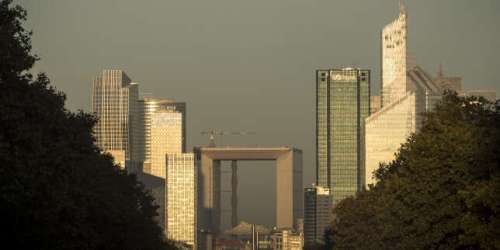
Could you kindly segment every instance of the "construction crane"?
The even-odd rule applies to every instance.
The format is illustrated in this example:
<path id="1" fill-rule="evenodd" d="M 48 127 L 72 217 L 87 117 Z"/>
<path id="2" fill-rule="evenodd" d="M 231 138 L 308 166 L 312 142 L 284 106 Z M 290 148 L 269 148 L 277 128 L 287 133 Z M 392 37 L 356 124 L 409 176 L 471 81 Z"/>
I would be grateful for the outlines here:
<path id="1" fill-rule="evenodd" d="M 249 131 L 224 131 L 213 129 L 209 129 L 201 132 L 202 135 L 208 135 L 209 137 L 209 147 L 215 147 L 215 137 L 218 136 L 234 135 L 238 136 L 247 135 L 255 135 L 255 132 Z"/>

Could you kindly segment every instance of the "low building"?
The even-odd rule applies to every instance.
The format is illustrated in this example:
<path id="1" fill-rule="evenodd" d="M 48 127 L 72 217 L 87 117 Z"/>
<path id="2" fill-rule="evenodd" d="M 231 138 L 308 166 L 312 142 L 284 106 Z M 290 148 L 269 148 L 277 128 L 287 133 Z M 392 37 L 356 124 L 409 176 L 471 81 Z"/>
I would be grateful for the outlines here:
<path id="1" fill-rule="evenodd" d="M 271 241 L 272 249 L 275 250 L 302 250 L 304 246 L 304 241 L 303 234 L 298 232 L 296 232 L 290 229 L 283 229 L 276 232 L 272 235 L 271 236 Z"/>
<path id="2" fill-rule="evenodd" d="M 329 188 L 314 186 L 305 189 L 304 194 L 304 226 L 304 241 L 305 245 L 312 245 L 322 242 L 325 229 L 329 226 L 332 218 L 332 196 Z"/>

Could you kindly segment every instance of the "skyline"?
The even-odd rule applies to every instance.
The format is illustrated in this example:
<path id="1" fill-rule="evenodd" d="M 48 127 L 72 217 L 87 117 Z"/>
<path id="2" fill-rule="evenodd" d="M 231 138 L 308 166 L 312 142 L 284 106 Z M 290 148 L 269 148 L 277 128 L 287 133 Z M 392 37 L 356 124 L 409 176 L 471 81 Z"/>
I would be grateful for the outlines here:
<path id="1" fill-rule="evenodd" d="M 119 56 L 115 59 L 105 58 L 120 52 L 119 47 L 102 56 L 104 60 L 94 59 L 99 65 L 111 62 L 122 61 L 123 68 L 134 81 L 138 81 L 142 88 L 155 93 L 155 97 L 168 98 L 189 102 L 188 127 L 188 149 L 195 145 L 206 144 L 208 140 L 205 136 L 199 135 L 199 131 L 211 127 L 225 129 L 230 128 L 258 131 L 256 136 L 241 138 L 223 138 L 229 144 L 236 144 L 231 142 L 240 141 L 244 144 L 255 142 L 271 143 L 271 145 L 286 144 L 304 149 L 304 183 L 310 183 L 314 178 L 314 139 L 314 114 L 313 110 L 314 98 L 314 68 L 343 66 L 334 63 L 341 59 L 331 60 L 342 50 L 333 45 L 322 55 L 309 54 L 306 50 L 295 53 L 278 61 L 266 62 L 268 58 L 264 54 L 275 49 L 281 54 L 295 48 L 309 48 L 317 44 L 321 44 L 320 48 L 324 49 L 324 43 L 339 41 L 335 36 L 327 35 L 319 40 L 312 31 L 310 35 L 303 38 L 312 40 L 309 44 L 296 44 L 284 41 L 287 34 L 283 34 L 282 44 L 267 44 L 262 41 L 257 41 L 256 47 L 252 47 L 251 42 L 238 44 L 234 47 L 222 48 L 215 46 L 220 52 L 226 51 L 231 53 L 241 51 L 248 53 L 239 56 L 231 55 L 217 66 L 209 65 L 201 55 L 198 62 L 190 61 L 184 61 L 182 56 L 177 55 L 180 67 L 188 67 L 187 73 L 191 72 L 193 75 L 186 74 L 183 80 L 175 79 L 186 72 L 174 72 L 176 63 L 175 58 L 166 65 L 175 67 L 165 75 L 165 69 L 155 65 L 153 60 L 148 63 L 139 61 L 144 60 L 151 55 L 147 53 L 141 56 L 129 56 L 138 59 L 130 62 Z M 59 68 L 53 64 L 53 60 L 61 60 L 66 63 L 54 53 L 40 51 L 39 36 L 44 30 L 33 26 L 34 34 L 33 45 L 34 51 L 40 55 L 42 59 L 35 68 L 41 71 L 47 71 L 55 86 L 68 94 L 68 105 L 69 109 L 80 108 L 90 110 L 84 106 L 90 105 L 89 96 L 82 93 L 90 92 L 89 81 L 99 70 L 113 66 L 109 65 L 95 70 L 95 66 L 83 65 L 84 70 L 77 69 L 80 73 L 76 81 L 64 80 L 64 74 L 57 73 Z M 427 46 L 441 39 L 433 39 L 420 31 L 429 28 L 416 25 L 422 23 L 424 18 L 417 16 L 419 9 L 414 7 L 412 2 L 406 1 L 410 21 L 409 26 L 411 41 L 409 47 L 417 62 L 434 75 L 438 68 L 425 63 L 421 58 L 430 52 L 420 54 L 417 44 Z M 364 48 L 371 57 L 380 53 L 378 33 L 386 22 L 394 18 L 397 8 L 397 1 L 383 1 L 388 8 L 386 13 L 373 10 L 378 20 L 383 20 L 374 24 L 370 21 L 357 24 L 378 27 L 370 30 L 370 34 L 364 34 L 368 39 L 355 44 L 361 46 L 370 46 L 370 49 Z M 447 56 L 453 60 L 443 61 L 445 75 L 458 75 L 464 77 L 465 88 L 488 89 L 488 86 L 482 87 L 474 85 L 472 79 L 481 79 L 486 76 L 476 77 L 476 73 L 466 73 L 468 70 L 456 70 L 456 68 L 471 66 L 455 57 Z M 377 93 L 380 86 L 379 75 L 379 55 L 366 61 L 375 61 L 367 65 L 361 64 L 357 66 L 371 69 L 374 74 L 373 85 Z M 307 61 L 307 66 L 297 65 L 282 68 L 277 64 L 295 60 L 300 64 L 304 63 L 303 60 Z M 30 14 L 28 23 L 40 17 L 25 4 Z M 280 98 L 280 103 L 273 103 L 270 98 L 274 98 L 277 92 L 283 93 L 285 98 Z M 210 46 L 204 49 L 200 38 L 198 46 L 193 46 L 195 51 L 210 51 Z M 356 60 L 364 62 L 364 57 L 355 55 L 351 58 L 339 57 L 344 61 Z M 235 59 L 235 72 L 229 73 L 223 71 L 231 65 L 231 58 Z M 342 39 L 351 42 L 358 34 L 348 32 Z M 285 115 L 279 119 L 272 115 L 277 110 L 286 110 Z M 249 72 L 263 74 L 253 80 L 247 78 Z M 250 55 L 259 45 L 262 51 L 255 58 Z M 134 48 L 133 42 L 121 44 L 121 49 Z M 436 47 L 445 54 L 447 45 L 443 42 Z M 226 99 L 230 99 L 233 109 L 227 109 L 228 102 L 220 101 Z M 293 30 L 285 21 L 277 25 Z M 167 76 L 162 80 L 165 86 L 158 86 L 160 81 L 156 78 Z M 489 35 L 493 37 L 499 32 L 492 28 Z M 463 53 L 471 53 L 470 48 L 462 48 Z M 208 77 L 200 83 L 199 74 Z M 110 45 L 104 43 L 101 49 L 105 51 Z M 370 3 L 365 3 L 366 7 L 365 11 L 371 10 Z M 143 67 L 154 67 L 149 71 L 137 66 L 137 64 Z M 498 86 L 489 85 L 491 89 L 498 91 Z M 241 69 L 237 66 L 246 65 L 249 70 Z M 297 121 L 296 116 L 304 117 L 303 121 Z M 429 39 L 426 43 L 420 43 L 422 38 Z M 213 86 L 199 87 L 209 82 Z M 49 24 L 39 20 L 34 23 L 41 24 Z M 258 110 L 263 113 L 252 113 L 251 110 Z M 259 66 L 251 64 L 257 62 L 264 64 Z M 208 121 L 204 124 L 198 123 L 199 120 Z M 262 86 L 262 84 L 275 84 L 272 86 Z M 307 27 L 303 26 L 301 32 L 304 32 Z M 83 75 L 91 69 L 91 74 Z M 256 175 L 262 175 L 261 171 L 257 171 Z M 27 0 L 28 4 L 38 5 Z M 81 87 L 72 89 L 76 84 Z M 317 5 L 317 9 L 321 11 L 321 6 Z M 498 19 L 498 14 L 494 13 L 494 17 Z M 300 58 L 308 54 L 309 58 Z M 199 64 L 207 67 L 195 67 Z M 290 123 L 294 126 L 282 126 Z M 491 79 L 491 84 L 498 81 Z M 490 77 L 498 77 L 491 73 Z M 158 56 L 153 58 L 161 61 Z M 68 67 L 72 66 L 70 59 Z M 241 78 L 234 77 L 243 74 Z M 186 85 L 181 87 L 179 82 Z M 62 58 L 69 55 L 62 54 Z M 78 55 L 74 60 L 78 62 Z M 245 62 L 245 55 L 249 57 Z M 284 74 L 294 72 L 290 75 L 284 75 Z M 147 38 L 143 40 L 156 40 Z M 75 5 L 83 5 L 81 2 Z M 295 18 L 292 14 L 289 18 Z M 241 168 L 243 172 L 247 168 Z M 338 27 L 332 24 L 334 28 Z"/>

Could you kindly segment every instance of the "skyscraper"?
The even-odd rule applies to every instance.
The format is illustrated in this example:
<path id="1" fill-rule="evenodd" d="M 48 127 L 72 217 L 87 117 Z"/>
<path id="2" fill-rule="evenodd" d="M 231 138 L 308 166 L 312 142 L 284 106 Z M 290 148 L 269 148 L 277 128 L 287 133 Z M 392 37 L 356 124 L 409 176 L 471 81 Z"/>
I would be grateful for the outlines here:
<path id="1" fill-rule="evenodd" d="M 362 124 L 363 120 L 370 114 L 370 71 L 361 69 L 345 68 L 342 69 L 317 70 L 316 97 L 316 148 L 317 182 L 318 186 L 330 188 L 334 203 L 348 196 L 354 195 L 361 187 L 361 176 Z"/>
<path id="2" fill-rule="evenodd" d="M 166 211 L 166 225 L 167 237 L 173 240 L 187 243 L 188 245 L 195 246 L 197 229 L 196 223 L 197 195 L 197 171 L 194 162 L 194 153 L 174 153 L 167 155 L 168 166 L 167 170 L 166 189 L 167 204 Z"/>
<path id="3" fill-rule="evenodd" d="M 440 89 L 434 82 L 431 76 L 418 66 L 412 64 L 407 52 L 407 27 L 406 22 L 407 18 L 405 8 L 401 4 L 398 18 L 383 29 L 381 38 L 382 42 L 382 108 L 365 119 L 364 136 L 364 181 L 366 185 L 374 183 L 373 172 L 378 168 L 380 163 L 388 163 L 394 159 L 394 155 L 399 148 L 406 140 L 411 133 L 417 132 L 421 125 L 422 113 L 432 109 L 441 96 Z"/>
<path id="4" fill-rule="evenodd" d="M 407 45 L 406 41 L 407 37 L 406 11 L 403 5 L 400 5 L 400 12 L 398 18 L 383 28 L 382 33 L 382 107 L 387 105 L 403 97 L 408 90 L 408 84 L 406 75 L 407 67 L 407 59 L 408 55 L 407 50 Z"/>
<path id="5" fill-rule="evenodd" d="M 158 222 L 165 230 L 166 216 L 166 198 L 167 154 L 182 153 L 185 148 L 185 113 L 186 107 L 185 103 L 177 102 L 171 100 L 151 98 L 145 98 L 137 101 L 131 139 L 133 142 L 131 146 L 131 160 L 129 165 L 133 165 L 140 179 L 148 190 L 150 190 L 158 207 Z"/>
<path id="6" fill-rule="evenodd" d="M 166 178 L 166 154 L 182 153 L 182 113 L 171 110 L 159 110 L 152 114 L 151 123 L 151 139 L 150 152 L 151 163 L 150 174 L 163 178 Z"/>
<path id="7" fill-rule="evenodd" d="M 131 127 L 131 117 L 133 117 L 133 113 L 138 95 L 138 85 L 131 82 L 130 78 L 121 70 L 103 70 L 100 76 L 96 77 L 93 81 L 92 90 L 92 110 L 98 119 L 94 129 L 96 140 L 96 144 L 104 151 L 110 153 L 121 167 L 125 168 L 125 162 L 129 160 L 129 143 Z"/>
<path id="8" fill-rule="evenodd" d="M 305 188 L 304 193 L 304 242 L 306 246 L 314 244 L 320 242 L 322 242 L 325 229 L 328 227 L 331 221 L 332 211 L 332 197 L 329 189 L 324 187 L 316 186 L 312 186 L 314 187 Z"/>
<path id="9" fill-rule="evenodd" d="M 136 115 L 137 119 L 134 119 L 133 134 L 133 142 L 131 156 L 132 160 L 139 170 L 140 169 L 145 173 L 157 175 L 151 172 L 152 136 L 151 132 L 152 130 L 152 118 L 154 117 L 155 113 L 163 110 L 181 113 L 182 117 L 181 124 L 181 136 L 180 140 L 175 142 L 179 144 L 181 151 L 185 153 L 186 143 L 186 104 L 183 102 L 177 102 L 173 100 L 152 98 L 145 98 L 137 101 L 137 108 Z M 176 152 L 180 149 L 177 148 L 172 152 Z M 174 139 L 170 138 L 171 142 Z"/>

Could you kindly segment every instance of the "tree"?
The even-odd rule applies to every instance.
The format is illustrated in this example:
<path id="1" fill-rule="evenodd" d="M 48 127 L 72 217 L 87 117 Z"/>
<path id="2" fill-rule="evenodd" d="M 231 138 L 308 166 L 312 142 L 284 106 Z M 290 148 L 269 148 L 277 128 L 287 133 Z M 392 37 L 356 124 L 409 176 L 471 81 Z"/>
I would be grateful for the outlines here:
<path id="1" fill-rule="evenodd" d="M 368 190 L 360 193 L 356 197 L 343 200 L 334 210 L 335 218 L 332 223 L 334 248 L 339 249 L 500 249 L 500 201 L 498 194 L 500 187 L 500 169 L 499 165 L 500 149 L 500 102 L 492 103 L 483 98 L 471 97 L 460 97 L 453 93 L 447 92 L 434 111 L 424 115 L 423 125 L 420 132 L 411 136 L 400 148 L 394 161 L 382 166 L 376 173 L 378 182 Z"/>
<path id="2" fill-rule="evenodd" d="M 0 207 L 3 245 L 19 249 L 173 249 L 172 244 L 164 239 L 161 228 L 155 223 L 156 207 L 152 204 L 153 198 L 136 179 L 135 175 L 129 175 L 114 164 L 111 156 L 104 154 L 95 146 L 92 129 L 96 121 L 94 117 L 81 111 L 73 113 L 64 108 L 65 95 L 51 86 L 48 78 L 43 74 L 39 74 L 36 78 L 29 74 L 30 69 L 38 58 L 31 54 L 30 33 L 21 26 L 26 17 L 26 12 L 19 6 L 11 7 L 11 0 L 1 0 L 0 5 Z"/>

